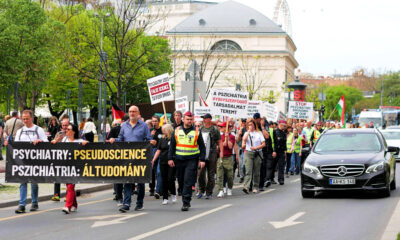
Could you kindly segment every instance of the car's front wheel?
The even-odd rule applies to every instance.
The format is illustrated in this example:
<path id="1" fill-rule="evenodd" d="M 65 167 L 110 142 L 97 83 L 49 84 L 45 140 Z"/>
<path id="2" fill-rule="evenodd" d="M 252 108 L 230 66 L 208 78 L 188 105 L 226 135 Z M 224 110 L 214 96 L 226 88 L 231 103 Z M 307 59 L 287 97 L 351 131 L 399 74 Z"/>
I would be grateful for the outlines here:
<path id="1" fill-rule="evenodd" d="M 306 191 L 302 190 L 302 197 L 305 198 L 313 198 L 315 194 L 313 191 Z"/>
<path id="2" fill-rule="evenodd" d="M 391 190 L 391 184 L 390 184 L 383 190 L 381 190 L 379 194 L 380 196 L 385 198 L 386 197 L 390 197 L 391 193 L 390 190 L 391 192 L 390 188 Z"/>

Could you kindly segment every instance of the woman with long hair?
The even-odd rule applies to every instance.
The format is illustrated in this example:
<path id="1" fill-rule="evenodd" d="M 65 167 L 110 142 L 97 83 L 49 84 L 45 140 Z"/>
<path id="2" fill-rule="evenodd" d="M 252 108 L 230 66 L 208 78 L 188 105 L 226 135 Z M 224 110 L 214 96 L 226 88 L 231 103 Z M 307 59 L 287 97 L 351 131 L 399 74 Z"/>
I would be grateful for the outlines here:
<path id="1" fill-rule="evenodd" d="M 257 188 L 259 188 L 260 170 L 261 163 L 262 159 L 262 150 L 265 146 L 265 141 L 264 137 L 260 131 L 260 130 L 256 129 L 256 124 L 253 118 L 247 121 L 246 126 L 247 131 L 244 135 L 242 142 L 242 147 L 245 151 L 245 175 L 243 192 L 247 193 L 248 195 L 251 182 L 253 180 L 253 194 L 258 192 Z"/>
<path id="2" fill-rule="evenodd" d="M 69 214 L 70 212 L 74 212 L 76 211 L 78 206 L 77 203 L 75 189 L 75 184 L 70 183 L 66 183 L 67 187 L 66 202 L 64 207 L 62 210 L 65 214 Z M 75 125 L 70 124 L 67 129 L 66 134 L 66 135 L 62 140 L 61 142 L 76 143 L 80 143 L 84 146 L 88 143 L 88 142 L 89 141 L 80 139 L 80 135 L 78 127 Z M 57 143 L 54 140 L 53 144 Z"/>
<path id="3" fill-rule="evenodd" d="M 60 130 L 60 126 L 58 122 L 58 119 L 54 116 L 52 116 L 49 121 L 48 126 L 48 132 L 50 133 L 49 140 L 50 141 L 54 139 L 56 135 Z"/>
<path id="4" fill-rule="evenodd" d="M 162 128 L 163 137 L 159 139 L 159 141 L 157 146 L 157 150 L 154 156 L 152 161 L 152 165 L 154 165 L 155 161 L 159 158 L 160 169 L 162 181 L 162 193 L 163 199 L 162 204 L 164 205 L 168 204 L 168 192 L 171 193 L 172 202 L 175 203 L 177 200 L 176 195 L 175 180 L 176 168 L 168 165 L 168 155 L 170 142 L 172 135 L 174 131 L 172 124 L 165 124 Z"/>

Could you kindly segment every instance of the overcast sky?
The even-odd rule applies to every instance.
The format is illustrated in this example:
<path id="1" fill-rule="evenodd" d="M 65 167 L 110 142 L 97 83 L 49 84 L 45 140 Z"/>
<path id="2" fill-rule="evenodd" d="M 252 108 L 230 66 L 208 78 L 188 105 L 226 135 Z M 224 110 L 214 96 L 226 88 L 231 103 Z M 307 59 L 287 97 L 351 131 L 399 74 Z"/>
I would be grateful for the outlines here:
<path id="1" fill-rule="evenodd" d="M 362 67 L 379 72 L 391 71 L 400 71 L 400 0 L 287 0 L 291 12 L 292 28 L 292 37 L 298 49 L 295 56 L 299 63 L 299 69 L 303 72 L 309 72 L 316 75 L 345 74 L 350 74 L 358 67 Z M 256 9 L 272 19 L 274 7 L 277 0 L 236 0 L 236 1 Z M 218 3 L 224 0 L 217 0 Z"/>

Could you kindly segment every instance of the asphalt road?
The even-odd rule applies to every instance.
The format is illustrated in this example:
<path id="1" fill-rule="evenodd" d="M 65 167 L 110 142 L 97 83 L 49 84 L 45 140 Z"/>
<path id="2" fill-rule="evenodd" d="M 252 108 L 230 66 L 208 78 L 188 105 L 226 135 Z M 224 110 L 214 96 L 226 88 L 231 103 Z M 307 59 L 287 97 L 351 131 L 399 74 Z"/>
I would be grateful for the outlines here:
<path id="1" fill-rule="evenodd" d="M 392 191 L 391 198 L 378 198 L 373 195 L 354 192 L 347 192 L 336 194 L 327 193 L 318 195 L 313 199 L 302 199 L 300 192 L 300 182 L 298 176 L 292 176 L 285 181 L 285 186 L 273 185 L 265 191 L 258 194 L 245 195 L 241 190 L 241 186 L 235 186 L 234 195 L 230 198 L 206 200 L 202 199 L 192 201 L 192 207 L 189 212 L 180 212 L 181 202 L 162 206 L 160 201 L 150 197 L 145 198 L 145 209 L 139 212 L 131 211 L 127 213 L 119 213 L 115 201 L 111 201 L 112 191 L 106 191 L 84 196 L 78 198 L 78 212 L 66 215 L 60 211 L 64 202 L 40 202 L 40 211 L 21 215 L 14 214 L 15 207 L 0 209 L 0 239 L 135 239 L 205 239 L 209 240 L 218 239 L 308 239 L 356 239 L 371 240 L 380 239 L 396 205 L 400 199 L 400 190 Z M 400 176 L 400 163 L 396 173 Z M 399 176 L 396 184 L 400 186 Z"/>

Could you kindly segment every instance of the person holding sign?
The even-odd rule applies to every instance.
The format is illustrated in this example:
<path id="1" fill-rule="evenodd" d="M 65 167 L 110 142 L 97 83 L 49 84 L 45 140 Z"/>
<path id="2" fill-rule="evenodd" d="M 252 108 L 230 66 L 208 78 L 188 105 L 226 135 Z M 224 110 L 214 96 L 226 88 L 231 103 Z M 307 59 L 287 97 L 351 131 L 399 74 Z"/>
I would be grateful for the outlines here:
<path id="1" fill-rule="evenodd" d="M 35 145 L 41 142 L 48 142 L 48 140 L 43 129 L 33 123 L 33 118 L 34 116 L 32 110 L 24 110 L 22 114 L 22 119 L 24 126 L 17 131 L 15 138 L 15 142 L 30 142 Z M 18 214 L 25 213 L 25 209 L 27 197 L 27 183 L 20 183 L 20 199 L 18 208 L 14 211 Z M 30 211 L 37 211 L 39 207 L 38 204 L 38 183 L 31 183 L 31 192 L 32 202 Z M 5 142 L 5 146 L 9 143 Z"/>
<path id="2" fill-rule="evenodd" d="M 203 168 L 205 165 L 205 147 L 201 132 L 200 130 L 193 127 L 193 119 L 194 115 L 189 111 L 184 114 L 183 125 L 175 129 L 173 136 L 170 143 L 170 147 L 168 155 L 168 163 L 170 167 L 176 166 L 179 185 L 183 186 L 182 191 L 182 197 L 183 205 L 181 209 L 183 211 L 188 211 L 191 206 L 190 204 L 192 195 L 192 186 L 195 184 L 197 175 L 197 167 Z"/>
<path id="3" fill-rule="evenodd" d="M 75 189 L 75 184 L 67 183 L 67 189 L 66 202 L 64 207 L 62 210 L 65 214 L 69 214 L 70 212 L 74 212 L 76 211 L 78 206 L 77 203 Z M 84 146 L 88 143 L 88 142 L 89 141 L 80 139 L 80 133 L 78 128 L 76 125 L 72 125 L 70 124 L 66 129 L 66 133 L 61 142 L 67 142 L 72 143 L 70 142 L 80 143 Z M 54 140 L 50 143 L 56 144 L 58 141 Z"/>
<path id="4" fill-rule="evenodd" d="M 139 119 L 140 115 L 139 107 L 135 106 L 131 106 L 129 109 L 129 121 L 125 122 L 121 127 L 119 135 L 116 139 L 110 137 L 110 142 L 112 145 L 115 141 L 120 142 L 140 142 L 153 140 L 152 139 L 149 128 L 146 123 Z M 131 203 L 131 197 L 133 189 L 133 183 L 125 183 L 124 186 L 124 193 L 123 206 L 118 211 L 125 212 L 129 211 Z M 135 211 L 139 211 L 143 210 L 143 201 L 145 193 L 145 188 L 144 183 L 138 183 L 138 195 L 136 204 Z"/>
<path id="5" fill-rule="evenodd" d="M 228 131 L 226 127 L 227 123 L 223 122 L 218 125 L 220 129 L 221 133 L 222 151 L 220 151 L 220 156 L 218 160 L 217 167 L 217 179 L 219 191 L 217 197 L 220 198 L 224 197 L 223 185 L 224 175 L 226 173 L 228 187 L 227 192 L 227 196 L 232 196 L 233 180 L 234 176 L 233 165 L 233 159 L 232 157 L 233 153 L 233 149 L 235 145 L 235 137 Z"/>
<path id="6" fill-rule="evenodd" d="M 256 129 L 256 124 L 254 119 L 249 119 L 246 124 L 247 131 L 244 136 L 242 142 L 242 149 L 245 149 L 245 175 L 243 192 L 247 194 L 249 193 L 249 189 L 252 181 L 253 181 L 253 194 L 258 192 L 257 188 L 259 188 L 260 172 L 260 168 L 262 157 L 262 150 L 265 146 L 265 141 L 264 137 L 260 131 Z"/>

